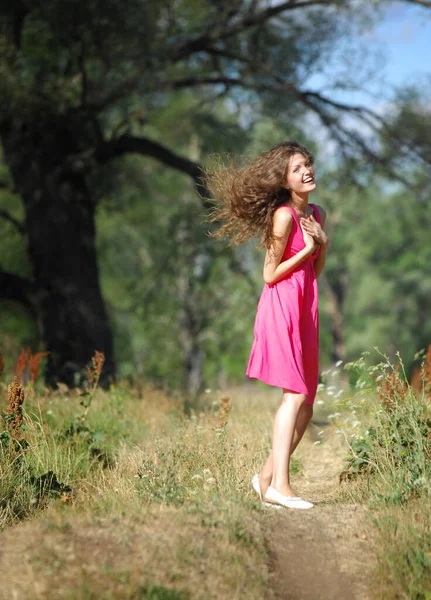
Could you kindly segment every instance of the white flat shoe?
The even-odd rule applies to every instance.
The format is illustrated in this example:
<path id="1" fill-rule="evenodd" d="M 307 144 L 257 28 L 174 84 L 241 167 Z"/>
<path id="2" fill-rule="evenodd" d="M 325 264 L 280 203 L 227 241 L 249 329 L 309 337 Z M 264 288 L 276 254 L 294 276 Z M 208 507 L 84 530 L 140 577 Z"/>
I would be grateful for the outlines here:
<path id="1" fill-rule="evenodd" d="M 260 488 L 260 483 L 258 474 L 255 474 L 252 479 L 252 485 L 253 489 L 257 492 L 262 503 L 265 507 L 268 507 L 278 509 L 283 507 L 280 505 L 267 502 L 265 502 Z"/>
<path id="2" fill-rule="evenodd" d="M 311 502 L 307 502 L 299 497 L 291 497 L 283 495 L 274 488 L 270 486 L 267 491 L 264 500 L 271 501 L 279 505 L 287 508 L 302 509 L 309 509 L 314 506 Z"/>

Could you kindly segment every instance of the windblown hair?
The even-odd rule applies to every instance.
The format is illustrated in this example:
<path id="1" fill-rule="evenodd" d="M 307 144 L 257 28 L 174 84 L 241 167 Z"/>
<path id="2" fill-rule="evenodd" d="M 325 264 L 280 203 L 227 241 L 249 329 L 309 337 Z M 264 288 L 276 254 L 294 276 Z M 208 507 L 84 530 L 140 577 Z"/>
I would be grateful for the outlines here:
<path id="1" fill-rule="evenodd" d="M 259 237 L 259 248 L 269 248 L 274 240 L 273 227 L 274 212 L 280 205 L 289 201 L 291 193 L 285 188 L 290 158 L 296 153 L 300 153 L 312 163 L 314 157 L 304 146 L 292 140 L 280 143 L 268 151 L 242 166 L 237 166 L 234 160 L 226 167 L 219 157 L 217 167 L 206 172 L 204 179 L 206 186 L 215 199 L 208 221 L 222 224 L 211 236 L 219 238 L 224 237 L 229 238 L 229 245 L 238 245 L 254 237 Z"/>

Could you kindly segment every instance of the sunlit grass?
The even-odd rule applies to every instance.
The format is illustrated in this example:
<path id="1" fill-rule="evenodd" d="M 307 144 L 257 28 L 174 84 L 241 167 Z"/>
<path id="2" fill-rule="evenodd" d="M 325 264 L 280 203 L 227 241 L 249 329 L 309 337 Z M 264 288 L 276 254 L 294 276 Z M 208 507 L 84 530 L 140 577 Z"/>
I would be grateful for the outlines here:
<path id="1" fill-rule="evenodd" d="M 65 598 L 138 597 L 145 590 L 156 590 L 156 598 L 263 598 L 268 584 L 268 542 L 265 531 L 277 511 L 264 511 L 250 485 L 251 476 L 261 467 L 270 449 L 272 419 L 281 398 L 279 392 L 259 385 L 221 392 L 208 390 L 186 416 L 181 398 L 174 399 L 146 385 L 137 390 L 126 383 L 95 392 L 85 417 L 82 390 L 27 388 L 21 437 L 25 443 L 14 449 L 3 443 L 0 464 L 0 525 L 3 545 L 14 550 L 3 554 L 0 572 L 12 573 L 4 584 L 9 597 L 30 598 L 36 585 L 39 597 L 49 597 L 49 590 L 56 588 Z M 316 402 L 309 448 L 324 449 L 331 422 L 333 436 L 340 435 L 339 448 L 350 447 L 346 466 L 347 480 L 327 501 L 368 503 L 377 538 L 378 558 L 376 598 L 407 597 L 423 599 L 430 579 L 430 467 L 429 404 L 425 385 L 419 394 L 393 375 L 393 368 L 385 363 L 369 367 L 362 358 L 345 369 L 341 363 L 327 371 Z M 27 576 L 12 569 L 12 562 L 26 555 Z M 43 487 L 38 478 L 54 472 L 58 487 Z M 301 445 L 292 465 L 295 473 L 301 469 Z M 347 383 L 354 369 L 353 388 Z"/>
<path id="2" fill-rule="evenodd" d="M 6 584 L 11 596 L 30 597 L 35 580 L 42 596 L 53 586 L 60 588 L 64 597 L 133 597 L 142 589 L 158 589 L 170 594 L 184 594 L 189 598 L 261 598 L 268 580 L 267 553 L 264 524 L 272 515 L 264 514 L 255 493 L 251 490 L 250 479 L 268 453 L 273 408 L 279 399 L 263 393 L 261 403 L 250 403 L 247 394 L 232 392 L 228 401 L 218 391 L 208 395 L 188 418 L 184 413 L 182 401 L 170 399 L 160 392 L 147 387 L 137 394 L 127 386 L 96 392 L 84 421 L 76 418 L 82 414 L 81 397 L 77 391 L 42 392 L 28 390 L 23 437 L 27 443 L 19 452 L 19 467 L 12 466 L 6 451 L 2 455 L 2 469 L 10 468 L 1 484 L 3 543 L 7 543 L 9 532 L 21 532 L 14 539 L 17 553 L 27 540 L 39 540 L 26 555 L 31 564 L 32 578 L 11 576 Z M 34 482 L 48 472 L 53 472 L 62 487 L 58 489 L 41 488 Z M 93 451 L 96 446 L 110 455 L 108 465 L 97 458 Z M 93 546 L 107 547 L 107 555 L 99 556 Z M 132 552 L 127 550 L 128 540 L 135 539 Z M 66 559 L 71 547 L 76 560 Z M 4 560 L 9 561 L 12 555 L 6 552 Z M 109 556 L 109 547 L 115 555 L 115 560 Z M 73 596 L 71 588 L 82 591 Z M 83 542 L 90 536 L 93 542 Z"/>
<path id="3" fill-rule="evenodd" d="M 346 366 L 346 370 L 354 376 L 355 384 L 353 392 L 346 396 L 342 394 L 333 407 L 335 411 L 329 416 L 348 444 L 347 469 L 344 474 L 344 479 L 349 479 L 348 492 L 356 502 L 367 502 L 371 508 L 370 515 L 378 533 L 376 537 L 378 552 L 377 587 L 376 596 L 385 600 L 402 597 L 420 600 L 428 597 L 431 589 L 431 529 L 430 525 L 431 497 L 431 351 L 426 362 L 422 363 L 422 382 L 413 389 L 405 375 L 401 358 L 394 365 L 386 356 L 378 365 L 368 365 L 364 357 Z"/>

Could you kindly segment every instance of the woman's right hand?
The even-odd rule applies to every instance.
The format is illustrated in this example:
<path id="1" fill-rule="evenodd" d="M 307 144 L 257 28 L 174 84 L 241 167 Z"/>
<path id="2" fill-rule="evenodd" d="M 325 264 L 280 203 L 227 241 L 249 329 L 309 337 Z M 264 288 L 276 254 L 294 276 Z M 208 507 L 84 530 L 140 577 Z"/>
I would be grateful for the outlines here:
<path id="1" fill-rule="evenodd" d="M 305 246 L 310 252 L 310 254 L 312 254 L 318 249 L 319 245 L 313 237 L 312 235 L 305 231 L 305 230 L 301 225 Z"/>

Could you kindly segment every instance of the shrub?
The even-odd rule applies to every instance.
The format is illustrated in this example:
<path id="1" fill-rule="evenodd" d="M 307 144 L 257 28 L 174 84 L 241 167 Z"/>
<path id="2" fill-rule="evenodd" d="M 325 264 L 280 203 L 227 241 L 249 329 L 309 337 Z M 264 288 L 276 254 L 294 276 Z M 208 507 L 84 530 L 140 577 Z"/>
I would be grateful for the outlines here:
<path id="1" fill-rule="evenodd" d="M 355 373 L 357 394 L 343 403 L 343 407 L 361 411 L 363 416 L 359 429 L 351 434 L 346 467 L 349 473 L 365 473 L 375 475 L 377 484 L 374 491 L 376 496 L 390 502 L 406 502 L 410 497 L 424 494 L 431 495 L 431 426 L 430 405 L 425 386 L 418 392 L 414 391 L 405 376 L 402 361 L 398 355 L 399 364 L 393 365 L 388 359 L 374 366 L 367 366 L 363 358 L 353 363 L 349 363 L 344 367 Z"/>

